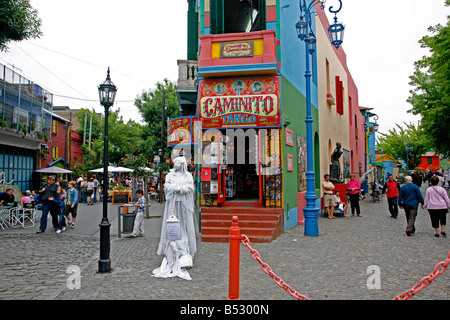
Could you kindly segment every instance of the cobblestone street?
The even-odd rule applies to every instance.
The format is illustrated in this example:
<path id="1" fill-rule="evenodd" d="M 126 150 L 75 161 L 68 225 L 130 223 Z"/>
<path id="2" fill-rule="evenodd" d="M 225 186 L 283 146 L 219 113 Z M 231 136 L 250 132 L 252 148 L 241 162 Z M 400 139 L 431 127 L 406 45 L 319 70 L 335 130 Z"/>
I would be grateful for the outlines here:
<path id="1" fill-rule="evenodd" d="M 46 233 L 39 235 L 35 234 L 38 225 L 29 229 L 0 230 L 0 299 L 77 300 L 93 300 L 132 299 L 148 300 L 169 299 L 198 300 L 225 300 L 228 294 L 228 263 L 229 245 L 225 243 L 207 243 L 198 241 L 198 250 L 194 260 L 194 267 L 188 270 L 192 280 L 188 281 L 178 278 L 165 279 L 151 277 L 152 270 L 161 265 L 162 257 L 156 255 L 161 219 L 158 215 L 164 208 L 155 203 L 151 208 L 153 217 L 146 220 L 146 237 L 132 239 L 124 237 L 117 238 L 117 220 L 111 220 L 111 258 L 113 271 L 105 274 L 98 273 L 99 238 L 98 233 L 88 235 L 75 233 L 76 228 L 57 235 L 48 228 Z M 302 225 L 289 230 L 270 243 L 257 243 L 251 244 L 276 274 L 295 290 L 313 300 L 341 299 L 346 300 L 389 300 L 411 288 L 431 273 L 436 265 L 447 258 L 450 248 L 450 237 L 434 238 L 428 211 L 420 209 L 416 223 L 416 233 L 408 238 L 405 233 L 406 223 L 402 209 L 398 219 L 392 219 L 388 213 L 386 199 L 381 203 L 371 203 L 369 197 L 361 201 L 362 217 L 355 217 L 331 219 L 319 217 L 319 237 L 305 237 Z M 240 295 L 244 300 L 295 300 L 271 279 L 252 258 L 248 249 L 241 244 Z M 413 300 L 448 300 L 450 289 L 450 271 L 446 271 L 413 298 Z M 81 270 L 80 290 L 67 288 L 68 266 L 78 266 Z M 381 274 L 381 289 L 368 289 L 367 280 L 372 273 L 367 273 L 368 266 L 379 266 Z M 81 205 L 79 212 L 80 216 L 86 214 L 87 206 Z M 102 206 L 95 206 L 97 211 Z"/>

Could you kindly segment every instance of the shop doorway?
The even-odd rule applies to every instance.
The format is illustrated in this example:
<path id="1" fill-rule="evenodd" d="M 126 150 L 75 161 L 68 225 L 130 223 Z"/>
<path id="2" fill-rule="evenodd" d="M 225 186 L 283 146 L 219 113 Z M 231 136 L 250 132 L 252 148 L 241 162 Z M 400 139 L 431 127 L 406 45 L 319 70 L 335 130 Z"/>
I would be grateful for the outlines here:
<path id="1" fill-rule="evenodd" d="M 228 189 L 226 202 L 260 202 L 260 192 L 259 177 L 256 171 L 256 164 L 237 164 L 235 165 L 230 165 L 226 172 L 227 186 Z"/>
<path id="2" fill-rule="evenodd" d="M 213 131 L 206 130 L 203 132 L 202 143 L 201 196 L 201 206 L 247 206 L 280 207 L 282 202 L 282 194 L 281 190 L 282 182 L 280 149 L 281 150 L 280 129 L 252 129 L 221 129 Z"/>
<path id="3" fill-rule="evenodd" d="M 258 153 L 258 147 L 259 143 L 257 130 L 249 129 L 252 131 L 227 131 L 223 132 L 226 143 L 227 153 L 225 167 L 225 174 L 226 202 L 233 203 L 261 203 L 261 187 L 260 172 L 259 168 L 260 164 Z"/>

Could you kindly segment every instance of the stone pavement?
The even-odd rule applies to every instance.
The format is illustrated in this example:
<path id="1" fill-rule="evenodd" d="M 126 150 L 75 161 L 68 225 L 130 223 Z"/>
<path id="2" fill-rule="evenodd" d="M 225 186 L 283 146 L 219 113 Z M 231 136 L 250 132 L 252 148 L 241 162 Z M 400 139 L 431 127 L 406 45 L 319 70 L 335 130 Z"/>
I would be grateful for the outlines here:
<path id="1" fill-rule="evenodd" d="M 150 300 L 224 300 L 228 295 L 229 245 L 225 243 L 204 243 L 198 238 L 194 267 L 189 270 L 191 281 L 176 278 L 164 279 L 151 277 L 152 270 L 160 265 L 163 257 L 156 255 L 163 210 L 163 205 L 154 202 L 150 210 L 152 217 L 145 220 L 146 237 L 131 239 L 117 236 L 117 206 L 110 205 L 109 214 L 111 225 L 111 258 L 113 270 L 109 273 L 98 274 L 99 239 L 98 228 L 101 218 L 101 204 L 89 207 L 83 204 L 79 208 L 80 223 L 74 228 L 56 236 L 50 225 L 44 234 L 35 234 L 37 228 L 0 230 L 0 299 L 13 300 L 29 299 L 44 300 L 104 300 L 127 299 Z M 361 201 L 363 217 L 355 217 L 331 219 L 319 217 L 319 237 L 305 237 L 302 225 L 292 228 L 270 243 L 256 243 L 252 245 L 274 272 L 295 290 L 313 300 L 389 300 L 411 288 L 423 278 L 431 273 L 436 265 L 447 258 L 450 248 L 450 236 L 434 238 L 428 211 L 420 209 L 416 225 L 416 233 L 408 238 L 405 233 L 406 223 L 402 209 L 398 219 L 392 219 L 388 213 L 386 199 L 381 203 L 371 203 L 369 197 Z M 272 280 L 251 257 L 249 250 L 241 245 L 240 286 L 240 297 L 245 300 L 295 300 Z M 448 300 L 450 289 L 450 271 L 448 270 L 411 299 L 416 300 Z M 368 289 L 367 280 L 373 274 L 367 272 L 369 266 L 379 266 L 381 289 Z M 81 272 L 80 288 L 69 289 L 67 281 L 72 274 L 66 270 L 71 266 L 78 266 Z M 89 216 L 91 222 L 81 220 Z"/>

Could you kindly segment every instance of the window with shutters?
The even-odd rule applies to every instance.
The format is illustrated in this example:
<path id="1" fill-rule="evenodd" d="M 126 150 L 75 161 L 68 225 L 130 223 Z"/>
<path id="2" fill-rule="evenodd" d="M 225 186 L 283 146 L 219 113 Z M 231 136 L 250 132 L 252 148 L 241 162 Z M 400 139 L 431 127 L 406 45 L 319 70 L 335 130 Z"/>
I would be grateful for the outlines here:
<path id="1" fill-rule="evenodd" d="M 58 154 L 58 147 L 53 147 L 52 150 L 52 156 L 54 160 L 59 159 Z"/>
<path id="2" fill-rule="evenodd" d="M 344 106 L 343 108 L 344 100 L 344 93 L 343 82 L 341 81 L 339 76 L 337 76 L 335 77 L 336 83 L 336 112 L 341 115 L 345 114 L 344 113 Z"/>

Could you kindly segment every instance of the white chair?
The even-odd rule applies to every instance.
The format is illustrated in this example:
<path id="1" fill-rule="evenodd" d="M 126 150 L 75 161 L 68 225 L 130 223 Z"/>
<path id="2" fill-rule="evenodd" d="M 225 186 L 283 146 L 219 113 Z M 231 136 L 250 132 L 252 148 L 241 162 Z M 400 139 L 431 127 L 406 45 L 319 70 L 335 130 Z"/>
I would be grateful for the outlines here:
<path id="1" fill-rule="evenodd" d="M 25 206 L 24 207 L 20 207 L 12 208 L 10 212 L 11 212 L 11 218 L 12 224 L 11 222 L 12 227 L 15 227 L 22 226 L 22 228 L 29 228 L 34 226 L 35 224 L 36 210 L 32 203 L 27 203 L 23 205 Z M 30 222 L 32 224 L 27 226 L 26 226 L 26 222 Z"/>
<path id="2" fill-rule="evenodd" d="M 11 220 L 11 226 L 14 228 L 20 226 L 24 227 L 23 208 L 19 206 L 20 207 L 15 207 L 10 210 Z"/>
<path id="3" fill-rule="evenodd" d="M 24 204 L 23 213 L 23 227 L 26 228 L 34 227 L 36 218 L 37 210 L 37 206 L 31 203 L 26 203 L 28 204 Z M 26 221 L 30 222 L 31 225 L 27 226 L 25 226 Z"/>

